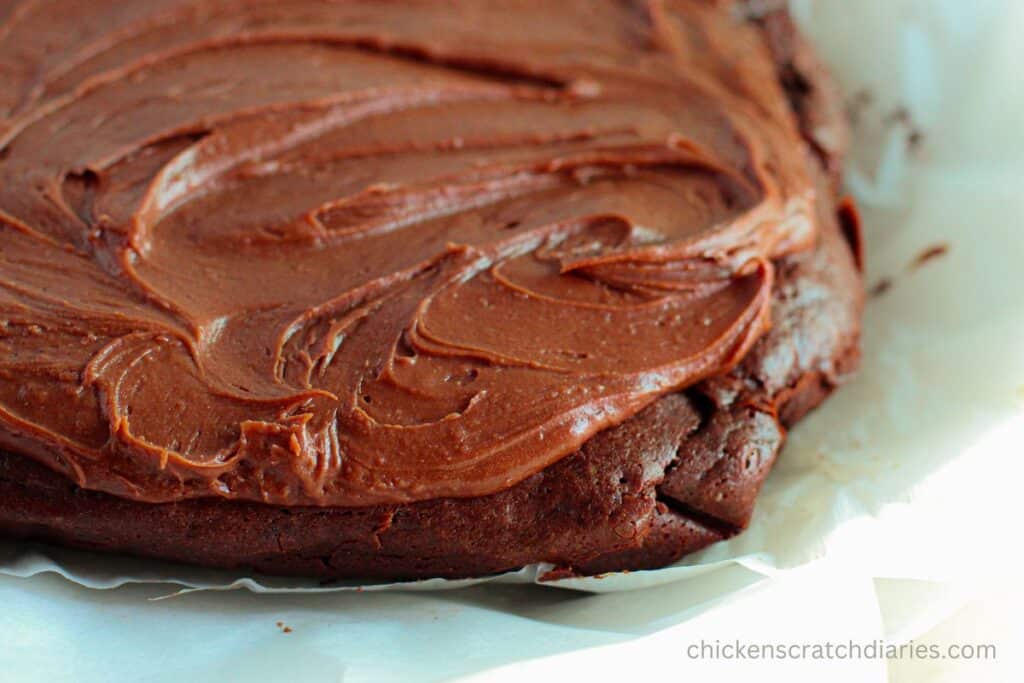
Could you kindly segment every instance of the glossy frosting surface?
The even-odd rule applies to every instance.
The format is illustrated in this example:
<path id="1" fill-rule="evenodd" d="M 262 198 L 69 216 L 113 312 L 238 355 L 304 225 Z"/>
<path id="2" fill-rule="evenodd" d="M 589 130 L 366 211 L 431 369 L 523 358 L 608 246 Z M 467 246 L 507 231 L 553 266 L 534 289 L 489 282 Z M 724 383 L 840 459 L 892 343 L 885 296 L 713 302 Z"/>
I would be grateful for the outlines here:
<path id="1" fill-rule="evenodd" d="M 90 488 L 145 502 L 212 496 L 277 503 L 346 506 L 483 495 L 506 488 L 576 450 L 596 432 L 629 418 L 658 397 L 732 368 L 766 329 L 774 258 L 812 245 L 817 227 L 806 154 L 762 36 L 728 3 L 709 0 L 415 2 L 258 0 L 107 2 L 91 0 L 28 0 L 0 4 L 0 444 L 37 459 Z"/>

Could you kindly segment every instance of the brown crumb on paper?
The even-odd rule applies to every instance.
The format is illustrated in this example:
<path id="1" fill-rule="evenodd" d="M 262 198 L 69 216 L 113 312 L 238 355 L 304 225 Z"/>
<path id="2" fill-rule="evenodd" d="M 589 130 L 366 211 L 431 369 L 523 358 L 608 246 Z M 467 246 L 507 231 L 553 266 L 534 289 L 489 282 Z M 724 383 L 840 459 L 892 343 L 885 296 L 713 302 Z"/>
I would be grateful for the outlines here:
<path id="1" fill-rule="evenodd" d="M 951 248 L 949 244 L 944 242 L 931 245 L 922 250 L 906 267 L 906 271 L 913 271 L 924 265 L 947 254 Z M 895 284 L 894 279 L 890 277 L 882 277 L 871 286 L 867 291 L 869 298 L 878 298 L 886 294 Z"/>
<path id="2" fill-rule="evenodd" d="M 287 634 L 292 633 L 293 629 L 285 624 L 281 621 L 277 621 L 276 626 L 280 629 L 282 633 Z"/>
<path id="3" fill-rule="evenodd" d="M 920 147 L 924 140 L 924 132 L 913 119 L 909 110 L 905 107 L 901 106 L 896 109 L 885 118 L 885 123 L 892 125 L 897 125 L 902 127 L 906 130 L 907 138 L 907 147 L 912 150 Z"/>
<path id="4" fill-rule="evenodd" d="M 845 106 L 847 117 L 852 125 L 856 127 L 860 122 L 863 115 L 874 103 L 875 97 L 872 91 L 866 89 L 862 89 L 855 92 L 848 100 Z"/>
<path id="5" fill-rule="evenodd" d="M 916 149 L 921 145 L 924 139 L 924 134 L 920 129 L 914 128 L 908 133 L 907 143 L 910 149 Z"/>
<path id="6" fill-rule="evenodd" d="M 911 263 L 909 269 L 915 269 L 937 258 L 944 256 L 949 252 L 950 248 L 949 244 L 945 243 L 938 243 L 928 247 L 918 254 L 918 256 Z"/>
<path id="7" fill-rule="evenodd" d="M 869 291 L 869 296 L 872 298 L 877 298 L 885 294 L 893 286 L 893 281 L 889 278 L 882 278 L 871 287 Z"/>

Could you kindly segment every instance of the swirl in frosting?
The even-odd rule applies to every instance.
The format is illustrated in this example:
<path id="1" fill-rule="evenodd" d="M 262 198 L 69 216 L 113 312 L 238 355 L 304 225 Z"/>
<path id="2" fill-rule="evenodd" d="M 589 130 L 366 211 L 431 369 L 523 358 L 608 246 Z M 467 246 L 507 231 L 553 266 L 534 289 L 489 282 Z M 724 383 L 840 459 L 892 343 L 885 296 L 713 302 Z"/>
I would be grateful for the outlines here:
<path id="1" fill-rule="evenodd" d="M 816 229 L 806 153 L 762 37 L 723 3 L 704 0 L 471 2 L 347 0 L 151 0 L 131 3 L 39 0 L 8 3 L 0 11 L 0 426 L 0 444 L 63 472 L 83 487 L 151 503 L 209 496 L 295 505 L 353 506 L 484 495 L 507 488 L 576 450 L 594 434 L 631 417 L 658 397 L 732 368 L 766 329 L 774 258 L 812 245 Z"/>

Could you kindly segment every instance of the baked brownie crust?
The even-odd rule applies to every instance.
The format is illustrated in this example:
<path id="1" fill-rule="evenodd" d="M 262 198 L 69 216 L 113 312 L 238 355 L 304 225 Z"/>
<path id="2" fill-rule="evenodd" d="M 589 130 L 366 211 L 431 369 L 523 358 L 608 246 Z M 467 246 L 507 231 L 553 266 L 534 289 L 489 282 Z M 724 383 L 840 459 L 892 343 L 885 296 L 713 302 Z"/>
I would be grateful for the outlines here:
<path id="1" fill-rule="evenodd" d="M 839 224 L 836 191 L 845 133 L 833 87 L 782 11 L 752 19 L 759 24 L 808 145 L 807 166 L 817 192 L 818 234 L 816 247 L 776 259 L 770 306 L 771 326 L 730 372 L 660 398 L 629 419 L 590 438 L 578 450 L 505 489 L 488 495 L 351 507 L 276 505 L 205 498 L 154 504 L 81 488 L 69 479 L 19 454 L 0 452 L 0 533 L 14 537 L 50 540 L 77 547 L 276 574 L 391 579 L 474 576 L 500 572 L 536 562 L 550 562 L 563 572 L 592 573 L 663 566 L 746 527 L 758 492 L 784 441 L 785 430 L 825 398 L 856 366 L 862 301 L 860 276 L 850 243 L 850 226 Z"/>

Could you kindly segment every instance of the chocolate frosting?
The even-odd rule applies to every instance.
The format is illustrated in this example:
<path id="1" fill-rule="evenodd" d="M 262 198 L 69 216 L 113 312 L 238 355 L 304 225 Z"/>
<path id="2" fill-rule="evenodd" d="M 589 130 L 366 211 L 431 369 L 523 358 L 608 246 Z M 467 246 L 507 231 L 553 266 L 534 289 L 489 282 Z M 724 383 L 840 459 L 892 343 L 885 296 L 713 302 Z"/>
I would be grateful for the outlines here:
<path id="1" fill-rule="evenodd" d="M 598 431 L 628 419 L 660 396 L 731 369 L 766 329 L 774 258 L 811 246 L 817 229 L 807 155 L 760 34 L 723 1 L 419 2 L 256 0 L 153 0 L 131 3 L 37 0 L 0 8 L 0 439 L 0 445 L 35 458 L 86 487 L 145 502 L 216 496 L 291 505 L 353 506 L 488 494 L 508 487 L 578 449 Z"/>

